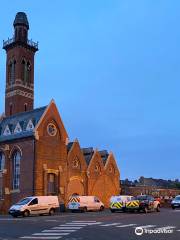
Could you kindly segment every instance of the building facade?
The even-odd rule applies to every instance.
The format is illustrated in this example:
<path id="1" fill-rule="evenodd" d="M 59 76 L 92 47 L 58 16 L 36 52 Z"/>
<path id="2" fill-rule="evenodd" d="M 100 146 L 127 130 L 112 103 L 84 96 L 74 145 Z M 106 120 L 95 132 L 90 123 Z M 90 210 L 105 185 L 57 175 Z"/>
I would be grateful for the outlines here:
<path id="1" fill-rule="evenodd" d="M 3 42 L 3 47 L 7 54 L 6 71 L 5 109 L 5 113 L 1 115 L 0 120 L 0 212 L 7 212 L 10 205 L 24 197 L 32 195 L 58 195 L 60 202 L 67 203 L 70 196 L 74 194 L 85 195 L 96 195 L 108 206 L 110 196 L 118 194 L 120 189 L 119 182 L 120 174 L 114 157 L 111 152 L 94 150 L 93 148 L 81 148 L 77 139 L 73 142 L 69 142 L 69 138 L 55 103 L 53 99 L 47 106 L 34 109 L 34 58 L 35 54 L 38 50 L 38 43 L 28 40 L 29 23 L 25 13 L 21 12 L 16 14 L 14 22 L 14 34 L 13 38 Z"/>

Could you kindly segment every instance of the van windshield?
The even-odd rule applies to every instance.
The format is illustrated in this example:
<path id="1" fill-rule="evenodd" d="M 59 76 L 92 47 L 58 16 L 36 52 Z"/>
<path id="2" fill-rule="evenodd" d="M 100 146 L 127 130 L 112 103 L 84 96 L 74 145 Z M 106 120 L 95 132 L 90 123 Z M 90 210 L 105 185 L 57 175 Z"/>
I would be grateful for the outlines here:
<path id="1" fill-rule="evenodd" d="M 180 201 L 180 196 L 176 196 L 175 199 L 176 200 Z"/>
<path id="2" fill-rule="evenodd" d="M 147 196 L 145 195 L 138 195 L 140 196 L 136 196 L 133 200 L 138 200 L 142 201 L 147 200 Z"/>
<path id="3" fill-rule="evenodd" d="M 15 204 L 18 205 L 24 205 L 30 202 L 33 198 L 28 198 L 30 197 L 26 198 L 25 198 L 21 200 L 17 203 Z"/>

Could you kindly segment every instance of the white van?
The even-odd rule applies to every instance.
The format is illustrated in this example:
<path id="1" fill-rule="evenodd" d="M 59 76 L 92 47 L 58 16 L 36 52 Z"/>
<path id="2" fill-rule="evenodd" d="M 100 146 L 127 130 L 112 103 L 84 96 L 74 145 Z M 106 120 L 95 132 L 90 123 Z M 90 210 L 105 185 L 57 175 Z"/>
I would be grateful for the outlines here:
<path id="1" fill-rule="evenodd" d="M 110 199 L 110 208 L 111 212 L 120 211 L 124 211 L 126 206 L 126 204 L 127 202 L 132 200 L 133 196 L 124 195 L 120 195 L 118 196 L 112 196 Z"/>
<path id="2" fill-rule="evenodd" d="M 21 200 L 17 203 L 11 206 L 11 207 L 9 210 L 9 214 L 13 216 L 13 217 L 22 216 L 26 217 L 30 215 L 39 214 L 46 214 L 53 215 L 55 212 L 59 207 L 59 203 L 58 198 L 57 196 L 30 196 L 32 197 L 27 197 Z"/>
<path id="3" fill-rule="evenodd" d="M 71 196 L 69 200 L 69 202 L 67 208 L 73 212 L 77 211 L 81 211 L 84 212 L 92 210 L 95 211 L 103 211 L 104 209 L 104 204 L 95 196 Z"/>

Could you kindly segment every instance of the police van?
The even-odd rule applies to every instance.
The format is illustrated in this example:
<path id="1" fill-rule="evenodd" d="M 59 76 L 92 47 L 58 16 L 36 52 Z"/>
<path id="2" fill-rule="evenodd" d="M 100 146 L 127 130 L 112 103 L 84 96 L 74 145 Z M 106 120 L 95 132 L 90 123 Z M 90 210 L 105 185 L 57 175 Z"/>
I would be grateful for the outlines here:
<path id="1" fill-rule="evenodd" d="M 13 217 L 22 216 L 26 217 L 30 215 L 42 214 L 46 214 L 53 215 L 58 208 L 59 210 L 59 204 L 58 197 L 56 196 L 30 196 L 32 197 L 27 197 L 21 200 L 15 204 L 11 206 L 9 210 L 9 214 L 13 216 Z"/>
<path id="2" fill-rule="evenodd" d="M 133 196 L 125 195 L 121 195 L 117 196 L 112 196 L 110 199 L 110 209 L 112 213 L 118 211 L 125 211 L 126 203 L 132 200 L 133 198 Z"/>
<path id="3" fill-rule="evenodd" d="M 97 198 L 99 197 L 93 196 L 71 196 L 68 203 L 67 208 L 72 212 L 79 211 L 83 212 L 90 211 L 103 211 L 104 209 L 104 204 Z"/>
<path id="4" fill-rule="evenodd" d="M 148 213 L 149 211 L 153 211 L 160 212 L 160 202 L 154 199 L 154 197 L 149 195 L 141 195 L 134 197 L 132 200 L 127 202 L 126 205 L 126 211 L 132 212 L 136 211 L 140 212 L 143 211 L 144 213 Z"/>

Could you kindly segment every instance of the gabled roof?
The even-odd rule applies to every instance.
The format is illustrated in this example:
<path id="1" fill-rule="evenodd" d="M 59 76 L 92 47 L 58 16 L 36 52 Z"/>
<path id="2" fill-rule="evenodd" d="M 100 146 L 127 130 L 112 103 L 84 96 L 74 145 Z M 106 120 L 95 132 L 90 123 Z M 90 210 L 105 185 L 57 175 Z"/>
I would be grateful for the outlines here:
<path id="1" fill-rule="evenodd" d="M 103 150 L 98 152 L 100 153 L 104 166 L 105 165 L 108 158 L 109 154 L 107 150 Z"/>
<path id="2" fill-rule="evenodd" d="M 81 149 L 82 151 L 87 164 L 88 166 L 94 153 L 93 147 L 88 147 L 90 148 L 83 148 Z"/>
<path id="3" fill-rule="evenodd" d="M 2 118 L 0 122 L 0 142 L 12 140 L 27 137 L 35 135 L 33 134 L 35 133 L 31 130 L 32 131 L 27 131 L 26 128 L 29 121 L 30 120 L 32 120 L 33 123 L 35 127 L 36 126 L 43 114 L 46 108 L 46 106 L 44 107 L 38 108 L 31 111 L 24 112 L 20 113 L 7 117 Z M 22 130 L 22 132 L 18 133 L 14 133 L 13 131 L 15 128 L 17 124 L 18 122 L 21 126 Z M 9 126 L 9 128 L 11 131 L 11 135 L 4 136 L 3 133 L 6 126 Z"/>

